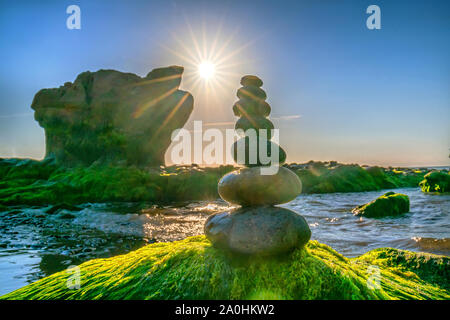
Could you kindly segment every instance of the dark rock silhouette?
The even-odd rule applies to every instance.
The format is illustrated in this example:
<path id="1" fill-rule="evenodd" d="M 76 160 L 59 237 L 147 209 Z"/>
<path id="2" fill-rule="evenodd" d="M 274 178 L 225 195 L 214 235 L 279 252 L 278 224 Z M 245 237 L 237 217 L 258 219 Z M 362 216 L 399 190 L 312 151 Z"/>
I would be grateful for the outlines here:
<path id="1" fill-rule="evenodd" d="M 277 151 L 279 155 L 277 162 L 280 166 L 286 159 L 286 153 L 278 144 L 270 141 L 273 136 L 274 124 L 267 118 L 271 111 L 271 107 L 265 100 L 267 96 L 266 92 L 260 88 L 263 84 L 263 81 L 257 77 L 252 75 L 245 75 L 241 80 L 242 87 L 237 90 L 237 96 L 239 99 L 233 106 L 233 111 L 235 115 L 239 117 L 235 125 L 235 129 L 244 137 L 238 141 L 233 145 L 232 150 L 233 156 L 236 163 L 249 167 L 253 166 L 274 165 L 275 163 L 265 163 L 260 159 L 259 148 L 266 148 L 267 155 L 271 156 L 273 152 Z M 249 138 L 250 133 L 247 130 L 253 131 L 258 138 L 256 143 L 250 143 Z M 238 159 L 238 146 L 241 145 L 245 151 L 242 159 Z M 251 154 L 256 155 L 255 161 L 251 161 Z M 259 139 L 260 135 L 262 139 Z"/>
<path id="2" fill-rule="evenodd" d="M 232 145 L 232 153 L 236 162 L 246 167 L 227 174 L 219 181 L 218 192 L 222 199 L 241 208 L 233 211 L 211 215 L 205 223 L 204 230 L 207 237 L 215 246 L 230 252 L 247 255 L 258 255 L 263 256 L 285 254 L 297 248 L 303 247 L 310 240 L 311 232 L 305 219 L 297 212 L 274 206 L 294 200 L 301 192 L 302 184 L 297 175 L 288 168 L 279 166 L 286 160 L 286 152 L 276 143 L 271 141 L 273 125 L 271 121 L 266 118 L 270 113 L 271 107 L 265 102 L 266 94 L 264 90 L 260 88 L 263 84 L 262 80 L 255 76 L 247 75 L 240 80 L 243 87 L 237 90 L 237 95 L 240 100 L 234 104 L 233 109 L 235 115 L 240 117 L 234 128 L 244 136 Z M 266 155 L 276 156 L 273 150 L 278 151 L 278 159 L 264 159 Z M 274 171 L 270 173 L 262 170 L 266 166 L 271 166 Z"/>
<path id="3" fill-rule="evenodd" d="M 164 155 L 171 142 L 171 133 L 177 128 L 183 127 L 193 110 L 193 98 L 191 94 L 178 89 L 184 69 L 178 66 L 154 69 L 143 78 L 131 73 L 124 73 L 113 70 L 100 70 L 96 72 L 82 72 L 73 83 L 68 82 L 58 88 L 40 90 L 35 96 L 31 107 L 35 110 L 35 118 L 45 130 L 46 140 L 46 158 L 55 158 L 57 162 L 66 165 L 89 165 L 93 163 L 117 163 L 142 166 L 164 164 Z"/>

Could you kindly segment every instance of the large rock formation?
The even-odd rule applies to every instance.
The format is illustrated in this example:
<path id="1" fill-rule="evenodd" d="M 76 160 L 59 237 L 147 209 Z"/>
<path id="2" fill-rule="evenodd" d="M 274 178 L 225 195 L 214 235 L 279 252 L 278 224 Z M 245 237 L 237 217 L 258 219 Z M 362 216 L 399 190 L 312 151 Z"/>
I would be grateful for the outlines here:
<path id="1" fill-rule="evenodd" d="M 68 82 L 58 88 L 40 90 L 35 96 L 31 107 L 35 110 L 35 118 L 45 130 L 46 140 L 46 158 L 54 157 L 59 163 L 67 165 L 89 165 L 95 162 L 118 163 L 143 166 L 148 165 L 159 165 L 164 163 L 164 154 L 170 143 L 173 130 L 183 127 L 193 110 L 193 98 L 190 93 L 178 90 L 184 68 L 172 65 L 171 67 L 154 69 L 144 79 L 132 73 L 124 73 L 113 70 L 100 70 L 96 72 L 85 72 L 80 74 L 73 83 Z"/>

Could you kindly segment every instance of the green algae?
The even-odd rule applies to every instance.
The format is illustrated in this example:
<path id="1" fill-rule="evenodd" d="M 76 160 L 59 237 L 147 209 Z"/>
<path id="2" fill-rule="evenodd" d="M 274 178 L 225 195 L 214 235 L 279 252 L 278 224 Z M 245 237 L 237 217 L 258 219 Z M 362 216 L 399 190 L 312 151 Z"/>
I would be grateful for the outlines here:
<path id="1" fill-rule="evenodd" d="M 217 182 L 223 175 L 232 170 L 233 166 L 222 166 L 214 168 L 200 168 L 195 166 L 185 167 L 161 167 L 154 168 L 126 167 L 102 165 L 97 166 L 68 168 L 60 167 L 49 161 L 40 162 L 32 160 L 0 159 L 0 204 L 5 205 L 27 204 L 32 205 L 42 205 L 62 203 L 68 203 L 75 204 L 88 202 L 135 201 L 145 201 L 163 203 L 178 201 L 199 200 L 210 200 L 217 199 Z"/>
<path id="2" fill-rule="evenodd" d="M 293 169 L 302 181 L 303 188 L 303 192 L 308 193 L 323 193 L 373 191 L 377 190 L 408 187 L 417 187 L 420 181 L 423 179 L 424 173 L 410 170 L 402 172 L 395 170 L 378 167 L 373 167 L 365 168 L 355 164 L 345 165 L 337 165 L 330 167 L 330 163 L 326 164 L 321 162 L 311 162 L 307 168 Z"/>
<path id="3" fill-rule="evenodd" d="M 428 173 L 424 176 L 424 180 L 422 180 L 419 184 L 423 192 L 438 193 L 450 193 L 450 172 L 443 170 L 441 171 L 433 171 Z"/>
<path id="4" fill-rule="evenodd" d="M 50 158 L 43 161 L 16 159 L 0 159 L 0 205 L 43 205 L 63 203 L 77 204 L 87 202 L 134 201 L 145 201 L 157 203 L 165 203 L 179 201 L 212 200 L 218 198 L 217 184 L 222 176 L 236 169 L 232 166 L 223 166 L 211 168 L 201 168 L 195 165 L 190 166 L 148 167 L 100 165 L 92 165 L 88 167 L 74 167 L 70 168 L 56 165 Z M 286 165 L 301 178 L 304 193 L 350 192 L 378 190 L 385 188 L 416 187 L 423 178 L 423 173 L 406 172 L 396 173 L 392 170 L 375 167 L 365 169 L 357 165 L 342 165 L 338 164 L 331 168 L 319 163 L 312 163 L 306 168 L 297 168 L 293 165 Z"/>
<path id="5" fill-rule="evenodd" d="M 403 194 L 391 192 L 388 192 L 374 200 L 366 204 L 355 207 L 352 211 L 355 215 L 369 217 L 374 218 L 378 218 L 388 216 L 396 216 L 405 213 L 409 212 L 410 208 L 410 204 L 409 197 Z"/>
<path id="6" fill-rule="evenodd" d="M 0 299 L 219 299 L 418 299 L 450 299 L 448 288 L 449 278 L 449 258 L 425 253 L 416 253 L 393 249 L 377 249 L 357 258 L 347 259 L 329 247 L 316 241 L 310 241 L 304 249 L 296 250 L 286 257 L 262 258 L 242 258 L 231 257 L 214 248 L 204 236 L 195 236 L 176 242 L 151 244 L 130 253 L 107 259 L 95 259 L 79 265 L 81 278 L 80 289 L 69 289 L 66 284 L 71 274 L 64 271 L 49 276 L 4 296 Z M 379 286 L 368 286 L 368 281 L 372 276 L 374 267 L 380 269 Z"/>

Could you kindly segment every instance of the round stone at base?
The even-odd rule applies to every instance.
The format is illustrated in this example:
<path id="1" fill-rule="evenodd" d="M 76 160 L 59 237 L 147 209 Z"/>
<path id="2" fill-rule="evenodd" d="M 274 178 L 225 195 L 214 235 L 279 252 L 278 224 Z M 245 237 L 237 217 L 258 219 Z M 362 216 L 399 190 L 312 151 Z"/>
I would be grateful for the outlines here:
<path id="1" fill-rule="evenodd" d="M 205 234 L 216 247 L 236 253 L 248 255 L 277 255 L 288 252 L 296 248 L 301 248 L 309 241 L 311 234 L 310 229 L 305 219 L 297 213 L 291 210 L 279 207 L 250 207 L 237 209 L 233 211 L 220 213 L 210 216 L 205 223 Z"/>

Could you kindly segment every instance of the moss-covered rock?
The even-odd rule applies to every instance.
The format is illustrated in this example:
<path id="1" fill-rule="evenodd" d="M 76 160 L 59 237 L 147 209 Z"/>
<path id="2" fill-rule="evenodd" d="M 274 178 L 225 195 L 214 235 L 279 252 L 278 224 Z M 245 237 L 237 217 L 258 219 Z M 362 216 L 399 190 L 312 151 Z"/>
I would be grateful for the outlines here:
<path id="1" fill-rule="evenodd" d="M 344 165 L 332 161 L 327 163 L 310 161 L 309 163 L 302 165 L 291 164 L 287 166 L 299 176 L 302 182 L 304 193 L 322 193 L 345 192 L 356 192 L 408 187 L 417 187 L 420 181 L 423 179 L 424 173 L 420 171 L 414 171 L 410 169 L 406 169 L 402 171 L 377 167 L 362 167 L 356 164 Z"/>
<path id="2" fill-rule="evenodd" d="M 195 166 L 185 167 L 166 167 L 146 168 L 111 166 L 100 165 L 87 167 L 67 168 L 32 160 L 0 159 L 0 204 L 5 205 L 27 204 L 32 205 L 65 204 L 75 204 L 89 202 L 131 201 L 144 201 L 162 203 L 193 200 L 212 200 L 218 198 L 217 183 L 221 176 L 233 170 L 233 166 L 224 166 L 213 168 L 200 168 Z"/>
<path id="3" fill-rule="evenodd" d="M 316 241 L 310 241 L 306 247 L 295 251 L 285 258 L 237 260 L 214 248 L 204 236 L 198 236 L 175 242 L 151 244 L 128 254 L 106 259 L 95 259 L 80 265 L 81 284 L 79 289 L 68 289 L 67 280 L 73 273 L 64 271 L 52 275 L 1 297 L 1 299 L 450 299 L 448 288 L 449 278 L 449 257 L 391 249 L 377 249 L 358 258 L 347 259 L 329 247 Z M 379 287 L 374 277 L 374 269 L 379 271 Z"/>
<path id="4" fill-rule="evenodd" d="M 433 171 L 428 173 L 424 176 L 424 180 L 420 182 L 420 186 L 423 192 L 431 192 L 446 193 L 450 192 L 450 172 L 442 170 L 444 171 Z"/>
<path id="5" fill-rule="evenodd" d="M 164 164 L 164 155 L 171 142 L 171 134 L 175 129 L 183 127 L 193 110 L 193 98 L 191 94 L 178 89 L 184 69 L 178 66 L 154 69 L 143 78 L 131 73 L 124 73 L 113 70 L 100 70 L 96 72 L 84 72 L 78 75 L 73 83 L 69 82 L 58 88 L 42 89 L 35 95 L 31 107 L 35 112 L 35 118 L 45 130 L 46 144 L 46 158 L 53 157 L 60 163 L 66 165 L 90 165 L 94 163 L 123 163 L 142 166 Z"/>
<path id="6" fill-rule="evenodd" d="M 382 268 L 387 267 L 400 272 L 407 274 L 412 271 L 418 277 L 424 281 L 441 287 L 448 291 L 450 290 L 450 259 L 447 257 L 438 257 L 431 254 L 420 252 L 417 253 L 404 250 L 399 250 L 391 248 L 383 248 L 373 250 L 357 258 L 359 261 L 363 261 L 377 265 Z"/>
<path id="7" fill-rule="evenodd" d="M 357 207 L 352 210 L 355 215 L 374 218 L 378 218 L 388 216 L 394 216 L 409 212 L 410 206 L 409 197 L 403 194 L 391 192 L 387 192 L 387 193 L 368 203 Z"/>
<path id="8" fill-rule="evenodd" d="M 87 202 L 126 201 L 145 201 L 162 203 L 176 201 L 209 200 L 218 199 L 217 184 L 223 175 L 236 169 L 232 166 L 224 166 L 213 168 L 201 168 L 195 165 L 189 166 L 146 167 L 108 165 L 93 165 L 89 167 L 81 167 L 69 168 L 58 165 L 51 159 L 40 161 L 25 159 L 0 159 L 0 204 L 7 205 L 23 204 L 42 205 L 65 203 L 72 204 Z M 284 165 L 297 174 L 302 181 L 302 193 L 353 192 L 376 190 L 387 188 L 417 186 L 419 181 L 423 179 L 423 172 L 416 173 L 406 170 L 402 172 L 380 168 L 373 170 L 365 169 L 357 165 L 337 165 L 329 166 L 322 163 L 314 162 L 304 165 Z"/>

